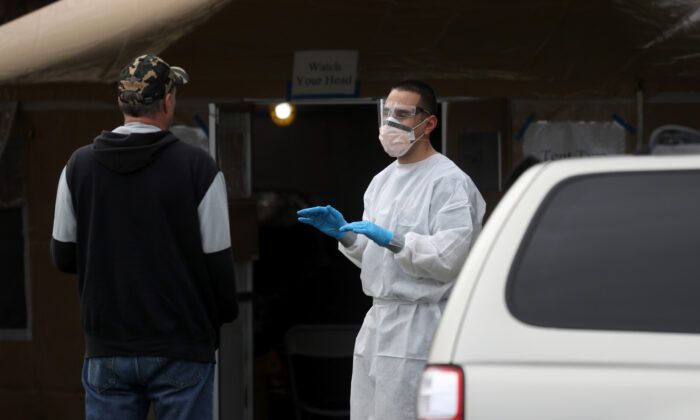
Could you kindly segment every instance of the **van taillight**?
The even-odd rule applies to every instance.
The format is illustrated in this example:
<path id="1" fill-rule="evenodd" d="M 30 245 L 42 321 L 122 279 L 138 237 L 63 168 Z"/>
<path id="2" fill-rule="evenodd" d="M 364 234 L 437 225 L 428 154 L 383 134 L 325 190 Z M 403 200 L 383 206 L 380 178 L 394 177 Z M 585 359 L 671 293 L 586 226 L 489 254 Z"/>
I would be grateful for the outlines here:
<path id="1" fill-rule="evenodd" d="M 457 366 L 437 365 L 428 365 L 424 370 L 420 380 L 418 392 L 418 420 L 463 420 L 464 406 L 464 376 L 461 368 Z"/>

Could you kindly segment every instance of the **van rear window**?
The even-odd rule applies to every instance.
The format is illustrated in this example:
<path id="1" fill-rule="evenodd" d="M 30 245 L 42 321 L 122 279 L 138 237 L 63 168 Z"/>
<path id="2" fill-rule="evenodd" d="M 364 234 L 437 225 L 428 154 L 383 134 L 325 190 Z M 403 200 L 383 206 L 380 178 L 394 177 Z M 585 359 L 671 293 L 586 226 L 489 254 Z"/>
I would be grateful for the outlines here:
<path id="1" fill-rule="evenodd" d="M 538 210 L 517 253 L 509 275 L 506 296 L 509 309 L 515 317 L 529 324 L 548 327 L 588 329 L 700 333 L 700 171 L 649 171 L 599 174 L 568 179 L 552 190 Z"/>

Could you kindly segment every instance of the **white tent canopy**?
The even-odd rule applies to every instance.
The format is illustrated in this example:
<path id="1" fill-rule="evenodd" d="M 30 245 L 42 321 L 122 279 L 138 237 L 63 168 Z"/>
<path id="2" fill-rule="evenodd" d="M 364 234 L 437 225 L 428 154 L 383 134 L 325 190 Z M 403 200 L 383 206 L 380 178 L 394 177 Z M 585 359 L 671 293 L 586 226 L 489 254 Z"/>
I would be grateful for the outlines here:
<path id="1" fill-rule="evenodd" d="M 98 82 L 115 80 L 121 68 L 133 55 L 148 51 L 158 53 L 200 24 L 221 9 L 230 0 L 60 0 L 0 26 L 0 83 L 87 81 Z"/>

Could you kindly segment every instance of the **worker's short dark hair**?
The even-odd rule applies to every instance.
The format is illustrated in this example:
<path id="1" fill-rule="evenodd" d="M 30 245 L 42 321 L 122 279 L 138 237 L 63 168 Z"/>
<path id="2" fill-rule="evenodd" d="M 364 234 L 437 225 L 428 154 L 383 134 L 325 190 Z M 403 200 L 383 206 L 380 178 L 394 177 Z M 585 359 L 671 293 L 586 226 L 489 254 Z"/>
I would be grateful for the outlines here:
<path id="1" fill-rule="evenodd" d="M 416 93 L 420 96 L 419 106 L 428 112 L 432 115 L 436 115 L 437 109 L 437 102 L 435 94 L 432 88 L 427 83 L 416 80 L 405 80 L 398 83 L 392 87 L 392 90 L 408 91 Z"/>

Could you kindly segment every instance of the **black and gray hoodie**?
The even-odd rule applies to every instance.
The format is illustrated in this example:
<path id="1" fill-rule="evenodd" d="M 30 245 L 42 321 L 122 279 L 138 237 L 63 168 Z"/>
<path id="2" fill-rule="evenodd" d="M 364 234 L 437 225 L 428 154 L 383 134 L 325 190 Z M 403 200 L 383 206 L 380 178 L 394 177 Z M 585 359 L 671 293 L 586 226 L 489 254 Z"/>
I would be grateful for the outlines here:
<path id="1" fill-rule="evenodd" d="M 82 324 L 86 339 L 86 357 L 148 355 L 207 362 L 213 361 L 221 324 L 235 319 L 238 313 L 234 279 L 225 182 L 213 159 L 205 151 L 178 140 L 172 133 L 141 123 L 130 123 L 111 132 L 102 132 L 91 144 L 75 151 L 60 176 L 56 202 L 51 249 L 52 261 L 61 271 L 78 274 Z"/>

